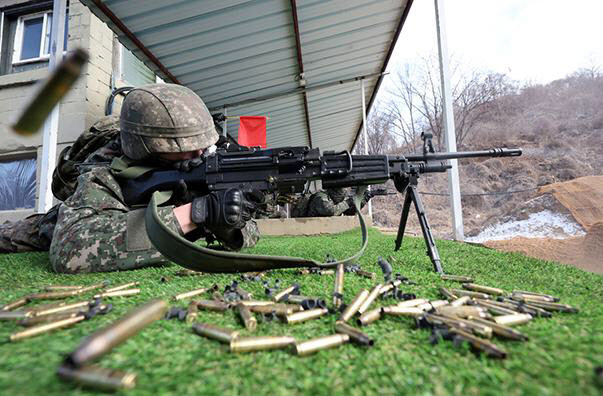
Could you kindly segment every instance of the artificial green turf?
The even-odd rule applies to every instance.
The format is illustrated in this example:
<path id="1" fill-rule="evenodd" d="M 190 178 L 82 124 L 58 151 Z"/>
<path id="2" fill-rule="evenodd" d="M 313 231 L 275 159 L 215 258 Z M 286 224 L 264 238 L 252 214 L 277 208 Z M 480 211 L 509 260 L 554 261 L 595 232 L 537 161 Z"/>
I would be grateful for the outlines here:
<path id="1" fill-rule="evenodd" d="M 510 352 L 506 360 L 495 360 L 472 354 L 466 346 L 457 349 L 449 341 L 432 347 L 428 342 L 429 330 L 415 330 L 410 318 L 388 318 L 367 326 L 365 332 L 376 340 L 375 347 L 367 349 L 349 344 L 306 357 L 298 357 L 285 350 L 238 354 L 230 353 L 226 345 L 194 335 L 186 323 L 173 320 L 157 321 L 98 362 L 105 367 L 136 372 L 138 376 L 137 387 L 128 394 L 251 394 L 258 395 L 307 394 L 532 394 L 536 395 L 565 394 L 596 395 L 603 391 L 595 385 L 593 369 L 603 362 L 603 277 L 571 267 L 449 241 L 437 241 L 446 272 L 474 277 L 477 283 L 508 289 L 518 289 L 549 293 L 561 297 L 561 301 L 581 308 L 578 314 L 554 314 L 552 319 L 538 318 L 519 328 L 531 338 L 528 342 L 496 341 Z M 0 302 L 7 302 L 51 284 L 91 284 L 107 279 L 114 285 L 140 280 L 142 292 L 139 296 L 112 299 L 116 309 L 105 317 L 98 317 L 70 328 L 19 342 L 0 344 L 0 393 L 8 395 L 92 393 L 58 381 L 55 371 L 62 357 L 75 348 L 84 336 L 116 319 L 136 305 L 155 297 L 164 297 L 216 283 L 222 287 L 239 277 L 233 274 L 189 277 L 172 276 L 180 267 L 170 266 L 115 273 L 82 275 L 59 275 L 52 272 L 46 253 L 0 255 Z M 358 231 L 328 236 L 263 238 L 252 253 L 297 255 L 321 259 L 328 253 L 340 258 L 353 252 L 360 242 Z M 418 285 L 403 287 L 420 297 L 437 299 L 437 286 L 458 287 L 457 283 L 441 281 L 431 268 L 422 239 L 409 238 L 404 240 L 403 251 L 395 254 L 394 271 L 412 279 Z M 255 335 L 291 335 L 300 340 L 332 333 L 336 316 L 331 316 L 291 326 L 276 322 L 260 323 Z M 303 294 L 329 298 L 333 285 L 333 276 L 296 276 L 293 269 L 269 272 L 265 279 L 272 281 L 280 279 L 283 286 L 298 282 Z M 363 268 L 381 274 L 375 258 L 393 254 L 393 237 L 371 229 L 368 249 L 360 261 Z M 242 329 L 233 313 L 199 313 L 199 321 Z M 361 288 L 371 288 L 372 280 L 346 273 L 345 298 L 348 303 Z M 244 282 L 241 286 L 261 299 L 264 292 L 261 282 Z M 0 322 L 0 338 L 4 339 L 19 328 L 13 322 Z M 170 277 L 167 283 L 160 283 L 161 276 Z"/>

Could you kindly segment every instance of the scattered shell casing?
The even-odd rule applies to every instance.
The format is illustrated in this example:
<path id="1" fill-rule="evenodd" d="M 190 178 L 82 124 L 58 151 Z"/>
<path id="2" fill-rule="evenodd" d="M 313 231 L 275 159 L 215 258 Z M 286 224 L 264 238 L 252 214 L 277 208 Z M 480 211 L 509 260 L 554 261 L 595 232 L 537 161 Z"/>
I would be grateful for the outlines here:
<path id="1" fill-rule="evenodd" d="M 339 308 L 343 302 L 344 279 L 345 273 L 345 267 L 343 263 L 337 265 L 335 272 L 334 286 L 333 299 L 333 305 L 335 308 Z"/>
<path id="2" fill-rule="evenodd" d="M 230 352 L 247 352 L 264 350 L 279 349 L 285 348 L 295 343 L 295 339 L 293 337 L 285 336 L 267 336 L 263 337 L 236 337 L 230 341 Z"/>
<path id="3" fill-rule="evenodd" d="M 458 289 L 448 289 L 449 292 L 453 295 L 454 295 L 454 299 L 455 299 L 462 296 L 468 296 L 474 298 L 487 299 L 491 299 L 491 295 L 486 293 L 474 291 Z"/>
<path id="4" fill-rule="evenodd" d="M 318 301 L 318 298 L 299 295 L 293 295 L 289 294 L 288 296 L 287 294 L 286 302 L 288 302 L 294 304 L 301 304 L 303 301 L 310 300 Z"/>
<path id="5" fill-rule="evenodd" d="M 553 302 L 558 302 L 560 299 L 557 297 L 547 294 L 534 292 L 528 291 L 517 290 L 513 290 L 511 294 L 516 294 L 534 296 L 538 296 L 545 297 L 549 298 L 553 300 Z"/>
<path id="6" fill-rule="evenodd" d="M 85 286 L 79 289 L 73 290 L 77 293 L 75 294 L 82 294 L 87 292 L 93 290 L 104 288 L 108 285 L 108 281 L 106 281 L 98 284 L 94 284 L 89 286 Z"/>
<path id="7" fill-rule="evenodd" d="M 296 288 L 296 286 L 294 285 L 292 285 L 279 292 L 273 296 L 273 301 L 276 302 L 280 302 L 285 299 L 285 297 L 289 294 L 293 293 Z"/>
<path id="8" fill-rule="evenodd" d="M 512 328 L 502 325 L 493 322 L 482 318 L 469 316 L 468 320 L 490 327 L 495 335 L 505 338 L 519 341 L 523 341 L 528 340 L 528 336 L 527 336 L 516 330 Z"/>
<path id="9" fill-rule="evenodd" d="M 301 306 L 297 305 L 285 304 L 274 304 L 270 305 L 252 306 L 249 307 L 252 312 L 260 313 L 265 314 L 269 314 L 273 312 L 277 315 L 282 316 L 289 315 L 293 313 L 301 310 Z"/>
<path id="10" fill-rule="evenodd" d="M 190 324 L 194 322 L 197 318 L 198 314 L 198 309 L 197 302 L 195 301 L 190 301 L 188 306 L 187 309 L 186 322 Z"/>
<path id="11" fill-rule="evenodd" d="M 81 321 L 85 320 L 85 316 L 80 314 L 73 317 L 68 318 L 59 320 L 54 322 L 43 324 L 37 326 L 33 326 L 25 330 L 12 334 L 9 338 L 12 342 L 31 337 L 50 331 L 56 329 L 69 326 Z"/>
<path id="12" fill-rule="evenodd" d="M 357 313 L 359 308 L 364 301 L 369 295 L 369 290 L 363 289 L 347 307 L 341 315 L 340 320 L 345 322 L 351 318 Z"/>
<path id="13" fill-rule="evenodd" d="M 463 282 L 462 287 L 468 290 L 485 293 L 487 294 L 494 295 L 502 295 L 506 294 L 504 290 L 503 289 L 497 288 L 471 283 L 464 283 Z"/>
<path id="14" fill-rule="evenodd" d="M 376 279 L 376 274 L 372 272 L 361 270 L 360 269 L 355 272 L 355 273 L 360 276 L 362 276 L 369 279 L 374 280 Z"/>
<path id="15" fill-rule="evenodd" d="M 471 299 L 469 296 L 463 296 L 450 302 L 450 305 L 453 307 L 457 307 L 462 306 L 468 303 Z"/>
<path id="16" fill-rule="evenodd" d="M 449 304 L 447 300 L 433 300 L 435 301 L 430 301 L 426 303 L 418 305 L 416 307 L 422 310 L 427 311 L 441 307 Z"/>
<path id="17" fill-rule="evenodd" d="M 322 308 L 316 308 L 310 310 L 302 311 L 290 314 L 285 316 L 285 320 L 287 324 L 291 324 L 298 323 L 317 318 L 327 314 L 329 312 L 328 309 Z"/>
<path id="18" fill-rule="evenodd" d="M 567 304 L 563 304 L 550 302 L 539 301 L 541 302 L 531 301 L 528 306 L 532 306 L 536 308 L 543 309 L 547 311 L 554 311 L 571 313 L 575 313 L 579 312 L 578 308 L 571 306 Z"/>
<path id="19" fill-rule="evenodd" d="M 141 290 L 137 288 L 133 288 L 135 289 L 125 289 L 113 291 L 106 291 L 99 294 L 94 295 L 94 298 L 103 298 L 118 297 L 122 297 L 134 295 L 139 294 Z"/>
<path id="20" fill-rule="evenodd" d="M 57 291 L 75 290 L 80 289 L 84 287 L 83 285 L 51 285 L 43 287 L 43 290 L 48 292 Z"/>
<path id="21" fill-rule="evenodd" d="M 115 347 L 125 341 L 151 323 L 163 317 L 168 309 L 168 305 L 164 300 L 154 299 L 132 310 L 125 315 L 114 322 L 86 338 L 67 358 L 70 363 L 75 366 L 80 367 L 98 358 L 112 350 Z"/>
<path id="22" fill-rule="evenodd" d="M 223 312 L 229 309 L 229 304 L 220 301 L 212 300 L 199 300 L 198 299 L 197 304 L 198 309 L 201 309 L 213 311 Z"/>
<path id="23" fill-rule="evenodd" d="M 415 307 L 429 302 L 429 300 L 420 298 L 422 299 L 417 299 L 407 300 L 399 302 L 396 306 L 401 307 Z"/>
<path id="24" fill-rule="evenodd" d="M 33 300 L 54 299 L 62 299 L 78 295 L 80 288 L 75 290 L 64 291 L 50 292 L 38 293 L 30 294 L 28 297 L 29 300 Z"/>
<path id="25" fill-rule="evenodd" d="M 357 324 L 360 326 L 365 326 L 381 318 L 381 308 L 377 308 L 370 311 L 368 311 L 361 315 L 357 320 Z"/>
<path id="26" fill-rule="evenodd" d="M 28 317 L 29 316 L 27 311 L 17 310 L 13 310 L 15 311 L 0 311 L 0 320 L 10 320 L 23 319 Z"/>
<path id="27" fill-rule="evenodd" d="M 244 300 L 239 302 L 242 304 L 249 307 L 253 306 L 260 306 L 275 305 L 275 302 L 273 301 L 253 300 Z"/>
<path id="28" fill-rule="evenodd" d="M 79 312 L 63 312 L 59 313 L 52 314 L 39 316 L 26 317 L 19 321 L 19 325 L 28 327 L 39 325 L 44 323 L 55 322 L 61 320 L 75 317 L 79 315 Z"/>
<path id="29" fill-rule="evenodd" d="M 49 306 L 45 308 L 41 306 L 41 309 L 35 309 L 31 311 L 31 316 L 41 316 L 63 312 L 80 309 L 80 308 L 89 306 L 91 301 L 79 301 L 81 302 L 70 303 L 72 304 L 62 303 L 60 305 L 54 304 Z"/>
<path id="30" fill-rule="evenodd" d="M 490 326 L 471 321 L 465 319 L 434 314 L 424 314 L 424 316 L 430 323 L 441 323 L 450 326 L 462 328 L 471 330 L 474 333 L 487 338 L 491 338 L 493 331 Z"/>
<path id="31" fill-rule="evenodd" d="M 344 322 L 337 321 L 335 325 L 335 330 L 337 333 L 346 334 L 350 337 L 350 341 L 360 345 L 370 346 L 374 346 L 374 340 L 367 336 L 366 334 Z"/>
<path id="32" fill-rule="evenodd" d="M 490 301 L 486 300 L 477 299 L 472 302 L 471 305 L 480 306 L 487 309 L 489 311 L 494 314 L 501 315 L 516 314 L 520 312 L 505 307 L 503 306 L 494 304 Z"/>
<path id="33" fill-rule="evenodd" d="M 535 295 L 529 295 L 517 293 L 512 293 L 512 294 L 510 298 L 517 301 L 524 302 L 553 302 L 556 300 L 552 297 Z"/>
<path id="34" fill-rule="evenodd" d="M 249 292 L 243 289 L 237 284 L 235 288 L 235 291 L 241 296 L 243 300 L 251 300 L 252 296 L 253 297 L 252 293 Z"/>
<path id="35" fill-rule="evenodd" d="M 137 374 L 133 373 L 107 369 L 96 366 L 89 366 L 78 368 L 70 367 L 64 364 L 57 369 L 57 375 L 63 380 L 72 382 L 83 387 L 92 388 L 105 391 L 114 391 L 124 389 L 130 389 L 135 387 Z"/>
<path id="36" fill-rule="evenodd" d="M 388 315 L 405 316 L 409 316 L 416 317 L 424 313 L 422 309 L 415 307 L 407 307 L 391 306 L 381 308 L 383 313 Z"/>
<path id="37" fill-rule="evenodd" d="M 508 315 L 494 316 L 493 319 L 497 324 L 509 326 L 527 323 L 532 319 L 532 315 L 528 314 L 516 314 L 512 315 Z"/>
<path id="38" fill-rule="evenodd" d="M 210 324 L 197 322 L 192 325 L 192 329 L 196 334 L 225 343 L 229 343 L 239 335 L 239 331 L 229 329 L 220 327 Z"/>
<path id="39" fill-rule="evenodd" d="M 453 293 L 448 289 L 443 287 L 439 287 L 438 289 L 440 293 L 441 294 L 446 298 L 450 300 L 454 300 L 460 297 Z"/>
<path id="40" fill-rule="evenodd" d="M 334 334 L 332 335 L 313 339 L 300 343 L 296 343 L 295 348 L 296 354 L 299 356 L 305 356 L 317 352 L 317 351 L 333 347 L 338 346 L 346 342 L 350 339 L 349 335 L 345 334 Z"/>
<path id="41" fill-rule="evenodd" d="M 10 311 L 23 306 L 27 304 L 30 300 L 27 296 L 26 297 L 22 297 L 18 299 L 4 305 L 0 308 L 0 311 Z"/>
<path id="42" fill-rule="evenodd" d="M 257 320 L 252 313 L 248 307 L 244 305 L 239 303 L 237 306 L 237 310 L 240 317 L 243 322 L 246 329 L 250 331 L 254 331 L 257 326 Z"/>
<path id="43" fill-rule="evenodd" d="M 128 289 L 132 287 L 137 286 L 141 283 L 136 281 L 135 282 L 131 282 L 113 287 L 105 290 L 104 293 L 108 293 L 117 291 L 125 289 Z"/>
<path id="44" fill-rule="evenodd" d="M 504 358 L 508 355 L 505 349 L 492 343 L 487 340 L 475 336 L 465 331 L 455 327 L 450 328 L 450 332 L 468 341 L 472 345 L 476 348 L 486 353 L 488 356 L 498 358 Z"/>
<path id="45" fill-rule="evenodd" d="M 455 281 L 464 283 L 467 282 L 473 282 L 473 278 L 465 276 L 455 275 L 443 274 L 439 277 L 443 280 Z"/>
<path id="46" fill-rule="evenodd" d="M 357 312 L 361 314 L 368 310 L 370 306 L 380 294 L 380 291 L 383 285 L 379 283 L 372 288 L 370 292 L 366 298 L 359 307 Z"/>
<path id="47" fill-rule="evenodd" d="M 436 309 L 437 313 L 446 316 L 452 316 L 464 318 L 471 316 L 484 318 L 488 318 L 492 316 L 485 310 L 487 309 L 477 306 L 456 306 L 458 307 L 450 306 L 443 306 Z"/>
<path id="48" fill-rule="evenodd" d="M 215 285 L 214 287 L 197 289 L 190 291 L 178 294 L 173 297 L 173 300 L 177 301 L 180 300 L 196 296 L 207 292 L 213 289 L 214 289 Z"/>

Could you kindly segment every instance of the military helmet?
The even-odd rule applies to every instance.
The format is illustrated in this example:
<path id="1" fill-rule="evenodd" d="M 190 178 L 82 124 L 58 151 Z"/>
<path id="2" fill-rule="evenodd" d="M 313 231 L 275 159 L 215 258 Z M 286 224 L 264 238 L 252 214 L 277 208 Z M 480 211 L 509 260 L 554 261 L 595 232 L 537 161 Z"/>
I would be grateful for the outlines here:
<path id="1" fill-rule="evenodd" d="M 206 148 L 216 143 L 219 137 L 216 131 L 212 117 L 202 100 L 191 90 L 183 86 L 172 84 L 149 84 L 130 90 L 124 100 L 121 108 L 120 121 L 121 144 L 124 154 L 129 158 L 137 160 L 144 159 L 154 153 L 168 153 L 192 151 Z"/>
<path id="2" fill-rule="evenodd" d="M 326 190 L 328 196 L 332 199 L 335 204 L 337 204 L 341 202 L 346 198 L 347 194 L 346 190 L 343 188 L 331 188 Z"/>

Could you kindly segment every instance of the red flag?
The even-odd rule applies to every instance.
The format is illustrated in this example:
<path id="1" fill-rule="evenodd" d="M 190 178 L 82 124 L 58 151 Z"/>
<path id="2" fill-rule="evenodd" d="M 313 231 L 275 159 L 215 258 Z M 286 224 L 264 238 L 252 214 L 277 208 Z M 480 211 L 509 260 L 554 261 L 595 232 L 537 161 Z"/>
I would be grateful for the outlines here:
<path id="1" fill-rule="evenodd" d="M 259 146 L 266 149 L 266 122 L 267 118 L 264 116 L 241 116 L 239 120 L 238 144 L 249 147 L 255 146 Z"/>

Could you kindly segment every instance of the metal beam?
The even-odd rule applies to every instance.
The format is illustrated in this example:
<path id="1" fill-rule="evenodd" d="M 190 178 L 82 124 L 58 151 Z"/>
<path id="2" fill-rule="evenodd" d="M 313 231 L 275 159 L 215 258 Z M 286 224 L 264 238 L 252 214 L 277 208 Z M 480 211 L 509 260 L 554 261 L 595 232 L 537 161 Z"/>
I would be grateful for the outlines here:
<path id="1" fill-rule="evenodd" d="M 299 74 L 300 87 L 304 88 L 306 84 L 304 73 L 304 69 L 303 62 L 300 36 L 297 12 L 296 0 L 290 0 L 294 31 L 295 35 L 296 52 Z M 309 111 L 307 95 L 305 91 L 302 92 L 304 106 L 305 120 L 307 131 L 309 146 L 312 147 L 312 137 L 310 123 Z"/>
<path id="2" fill-rule="evenodd" d="M 42 157 L 40 165 L 40 175 L 39 194 L 36 206 L 36 213 L 45 213 L 53 206 L 54 198 L 52 191 L 52 177 L 56 164 L 56 155 L 58 132 L 59 114 L 60 102 L 53 109 L 44 124 L 43 131 Z M 48 69 L 51 71 L 60 63 L 63 57 L 64 46 L 66 8 L 67 0 L 54 0 L 53 7 L 52 26 L 50 40 L 50 48 Z"/>
<path id="3" fill-rule="evenodd" d="M 438 48 L 442 96 L 443 118 L 445 133 L 446 152 L 457 152 L 452 96 L 449 75 L 447 45 L 445 23 L 445 18 L 443 0 L 434 0 L 435 7 Z M 458 161 L 454 159 L 449 161 L 453 168 L 447 170 L 450 196 L 453 235 L 453 239 L 458 240 L 464 240 L 462 209 L 458 165 Z"/>
<path id="4" fill-rule="evenodd" d="M 366 111 L 365 88 L 365 80 L 361 80 L 361 96 L 362 116 L 364 144 L 364 154 L 367 155 L 369 154 L 368 149 L 368 141 Z M 368 202 L 368 214 L 372 222 L 372 204 L 370 199 Z M 370 192 L 371 187 L 369 184 L 368 189 Z"/>
<path id="5" fill-rule="evenodd" d="M 178 80 L 159 60 L 136 36 L 133 32 L 131 32 L 119 18 L 100 0 L 91 0 L 98 8 L 112 23 L 116 25 L 127 38 L 133 42 L 136 46 L 151 62 L 157 66 L 162 73 L 166 76 L 174 83 L 181 84 Z"/>

